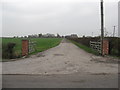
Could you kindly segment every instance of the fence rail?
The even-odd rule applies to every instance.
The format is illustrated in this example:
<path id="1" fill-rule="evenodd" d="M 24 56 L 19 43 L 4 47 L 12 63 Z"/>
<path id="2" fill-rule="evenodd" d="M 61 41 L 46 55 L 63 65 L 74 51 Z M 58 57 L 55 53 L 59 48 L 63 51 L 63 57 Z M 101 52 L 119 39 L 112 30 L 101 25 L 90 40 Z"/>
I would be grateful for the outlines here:
<path id="1" fill-rule="evenodd" d="M 29 53 L 31 53 L 35 51 L 35 47 L 36 43 L 37 42 L 29 40 Z"/>

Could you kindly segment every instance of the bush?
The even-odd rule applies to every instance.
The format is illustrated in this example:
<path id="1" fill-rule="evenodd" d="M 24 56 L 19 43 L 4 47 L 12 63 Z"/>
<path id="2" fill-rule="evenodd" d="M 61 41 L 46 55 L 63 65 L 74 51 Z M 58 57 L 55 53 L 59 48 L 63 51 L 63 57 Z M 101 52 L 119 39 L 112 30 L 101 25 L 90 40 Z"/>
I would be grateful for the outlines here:
<path id="1" fill-rule="evenodd" d="M 11 59 L 15 58 L 14 52 L 14 48 L 16 44 L 14 43 L 9 43 L 7 44 L 3 44 L 2 47 L 2 57 L 6 59 Z"/>

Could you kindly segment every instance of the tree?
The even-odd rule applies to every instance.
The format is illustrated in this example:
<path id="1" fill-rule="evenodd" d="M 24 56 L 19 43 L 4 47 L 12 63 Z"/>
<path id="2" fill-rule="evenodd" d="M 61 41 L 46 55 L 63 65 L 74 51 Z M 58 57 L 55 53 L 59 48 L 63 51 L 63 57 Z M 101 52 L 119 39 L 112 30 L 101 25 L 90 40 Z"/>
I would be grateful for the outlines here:
<path id="1" fill-rule="evenodd" d="M 42 34 L 38 34 L 39 38 L 42 37 Z"/>
<path id="2" fill-rule="evenodd" d="M 60 38 L 61 37 L 57 32 L 57 38 Z"/>

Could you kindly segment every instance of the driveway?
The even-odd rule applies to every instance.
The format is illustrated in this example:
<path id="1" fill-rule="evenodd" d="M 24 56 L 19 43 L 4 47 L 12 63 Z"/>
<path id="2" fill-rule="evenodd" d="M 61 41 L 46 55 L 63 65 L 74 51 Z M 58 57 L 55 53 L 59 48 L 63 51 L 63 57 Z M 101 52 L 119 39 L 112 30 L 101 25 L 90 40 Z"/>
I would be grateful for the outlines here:
<path id="1" fill-rule="evenodd" d="M 56 88 L 64 87 L 68 87 L 87 88 L 85 87 L 93 88 L 97 87 L 102 88 L 106 87 L 109 88 L 109 87 L 113 88 L 117 88 L 118 86 L 118 64 L 116 63 L 116 59 L 110 57 L 106 57 L 96 56 L 92 54 L 88 53 L 81 49 L 76 46 L 67 40 L 65 38 L 59 45 L 55 47 L 40 53 L 33 55 L 28 58 L 20 59 L 15 61 L 7 62 L 3 62 L 2 66 L 3 74 L 3 87 L 24 87 L 31 88 L 31 87 L 35 88 L 36 87 L 43 88 L 48 87 L 46 88 L 53 87 L 58 87 Z"/>

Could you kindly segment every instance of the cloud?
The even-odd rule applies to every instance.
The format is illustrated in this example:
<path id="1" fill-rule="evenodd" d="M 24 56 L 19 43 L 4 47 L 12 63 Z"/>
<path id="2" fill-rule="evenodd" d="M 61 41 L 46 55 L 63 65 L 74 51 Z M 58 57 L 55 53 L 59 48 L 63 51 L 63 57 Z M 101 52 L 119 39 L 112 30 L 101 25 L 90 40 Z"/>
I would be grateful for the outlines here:
<path id="1" fill-rule="evenodd" d="M 55 33 L 59 33 L 63 35 L 66 34 L 72 33 L 76 33 L 80 35 L 91 35 L 92 31 L 96 35 L 100 34 L 99 33 L 100 25 L 100 3 L 98 2 L 74 2 L 72 0 L 68 1 L 66 0 L 63 4 L 63 2 L 58 0 L 57 2 L 53 0 L 55 2 L 50 2 L 46 0 L 45 1 L 47 2 L 38 2 L 43 0 L 29 0 L 31 1 L 26 0 L 22 1 L 24 0 L 7 0 L 3 2 L 3 36 L 10 36 L 19 35 L 19 36 L 31 34 L 40 33 L 48 33 L 46 32 Z M 110 3 L 110 5 L 107 4 L 106 9 L 106 20 L 107 28 L 109 28 L 113 25 L 116 24 L 116 19 L 118 18 L 114 18 L 112 17 L 116 17 L 116 7 L 117 3 L 113 2 L 115 3 Z M 111 18 L 111 23 L 108 23 Z"/>
<path id="2" fill-rule="evenodd" d="M 41 2 L 39 3 L 46 2 L 44 3 L 48 2 L 46 3 L 50 2 L 48 3 L 52 2 L 50 3 L 59 2 L 65 2 L 63 3 L 68 2 L 100 2 L 100 0 L 3 0 L 3 2 L 16 2 L 14 3 L 19 2 L 19 3 L 24 2 L 28 2 L 26 3 L 30 2 L 34 3 L 32 2 L 38 2 L 36 3 Z M 102 0 L 105 2 L 118 2 L 120 0 Z"/>

